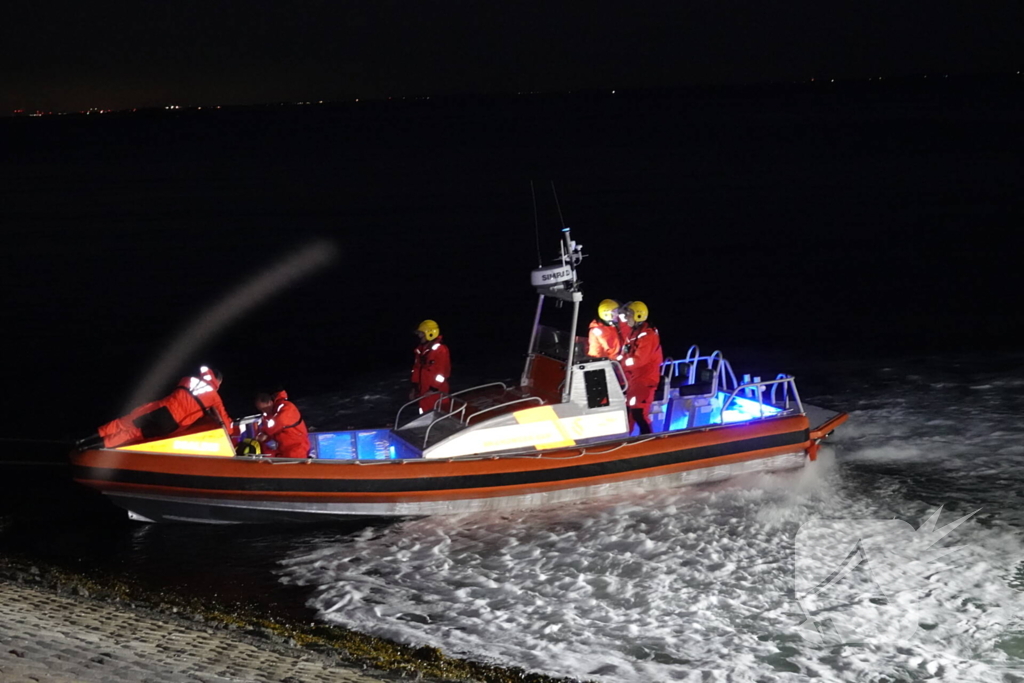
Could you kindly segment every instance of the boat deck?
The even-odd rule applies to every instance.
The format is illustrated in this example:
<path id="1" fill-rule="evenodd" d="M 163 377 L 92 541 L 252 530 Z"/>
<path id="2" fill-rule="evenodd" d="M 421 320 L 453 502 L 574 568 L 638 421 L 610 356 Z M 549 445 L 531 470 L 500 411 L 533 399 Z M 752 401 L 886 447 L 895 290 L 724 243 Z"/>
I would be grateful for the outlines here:
<path id="1" fill-rule="evenodd" d="M 455 434 L 465 428 L 466 424 L 453 417 L 439 420 L 430 425 L 410 425 L 394 431 L 394 433 L 416 449 L 421 451 Z"/>

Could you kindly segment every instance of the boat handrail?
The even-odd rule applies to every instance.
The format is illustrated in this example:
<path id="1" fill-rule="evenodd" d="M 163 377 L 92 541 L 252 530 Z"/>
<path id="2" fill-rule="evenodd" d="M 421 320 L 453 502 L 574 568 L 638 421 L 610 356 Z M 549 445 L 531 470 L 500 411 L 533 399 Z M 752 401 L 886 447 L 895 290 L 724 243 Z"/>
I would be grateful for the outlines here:
<path id="1" fill-rule="evenodd" d="M 537 396 L 528 396 L 492 406 L 482 410 L 470 414 L 466 419 L 466 424 L 468 425 L 472 419 L 484 413 L 512 405 L 525 402 L 536 401 L 543 404 L 543 399 Z"/>
<path id="2" fill-rule="evenodd" d="M 442 392 L 432 390 L 405 403 L 398 409 L 394 423 L 394 429 L 400 429 L 400 417 L 405 408 L 413 404 L 418 403 L 428 396 L 434 395 L 438 395 L 438 400 L 436 404 L 442 403 L 447 399 L 449 406 L 448 415 L 455 411 L 454 405 L 456 401 L 462 403 L 464 408 L 466 402 L 462 399 L 453 399 L 454 394 L 445 394 Z"/>
<path id="3" fill-rule="evenodd" d="M 780 386 L 783 386 L 783 399 L 785 402 L 787 410 L 789 406 L 789 383 L 785 383 Z M 770 394 L 770 402 L 774 405 L 779 405 L 776 401 L 776 389 L 781 385 L 777 384 L 772 386 Z M 775 379 L 783 379 L 789 377 L 784 373 L 779 373 Z"/>
<path id="4" fill-rule="evenodd" d="M 787 384 L 792 389 L 795 399 L 797 409 L 802 413 L 803 409 L 795 383 L 795 377 L 791 375 L 786 375 L 772 380 L 765 380 L 757 382 L 745 383 L 734 388 L 726 400 L 722 403 L 720 420 L 721 424 L 725 424 L 724 419 L 724 414 L 727 408 L 730 404 L 739 394 L 740 390 L 750 389 L 754 389 L 756 394 L 761 413 L 760 417 L 764 418 L 764 412 L 763 389 L 770 385 Z M 788 402 L 785 410 L 791 409 Z"/>
<path id="5" fill-rule="evenodd" d="M 458 391 L 458 392 L 451 393 L 447 396 L 452 397 L 472 391 L 497 386 L 501 386 L 506 392 L 509 388 L 504 382 L 498 381 L 479 385 Z"/>
<path id="6" fill-rule="evenodd" d="M 624 395 L 628 393 L 629 385 L 628 378 L 620 361 L 613 359 L 609 359 L 610 362 L 613 368 L 613 374 L 615 374 Z"/>
<path id="7" fill-rule="evenodd" d="M 415 403 L 419 403 L 423 397 L 419 396 L 413 399 L 412 399 L 400 406 L 398 410 L 393 424 L 395 429 L 400 429 L 400 416 L 404 409 L 411 405 Z M 427 392 L 429 393 L 439 393 L 441 392 Z"/>
<path id="8" fill-rule="evenodd" d="M 738 387 L 739 383 L 729 361 L 721 357 L 720 367 L 719 371 L 725 370 L 727 374 L 723 374 L 724 377 L 731 378 L 733 387 L 734 389 Z M 729 385 L 726 381 L 722 381 L 723 388 Z"/>
<path id="9" fill-rule="evenodd" d="M 717 350 L 708 356 L 691 355 L 695 350 L 698 355 L 699 351 L 695 345 L 690 348 L 685 359 L 677 360 L 670 358 L 662 363 L 662 374 L 669 378 L 680 375 L 679 366 L 685 363 L 688 367 L 687 384 L 693 384 L 696 379 L 696 370 L 702 360 L 708 368 L 715 368 L 716 372 L 713 381 L 716 389 L 719 383 L 718 375 L 722 374 L 727 380 L 731 379 L 733 387 L 738 387 L 739 383 L 729 361 Z M 720 382 L 724 386 L 728 386 L 728 382 Z M 717 359 L 718 367 L 714 367 Z"/>
<path id="10" fill-rule="evenodd" d="M 425 450 L 429 441 L 430 432 L 433 426 L 446 419 L 448 419 L 460 414 L 464 414 L 467 407 L 468 403 L 463 402 L 462 406 L 457 410 L 453 410 L 444 415 L 441 416 L 431 422 L 428 426 L 425 432 L 423 442 L 422 449 Z"/>

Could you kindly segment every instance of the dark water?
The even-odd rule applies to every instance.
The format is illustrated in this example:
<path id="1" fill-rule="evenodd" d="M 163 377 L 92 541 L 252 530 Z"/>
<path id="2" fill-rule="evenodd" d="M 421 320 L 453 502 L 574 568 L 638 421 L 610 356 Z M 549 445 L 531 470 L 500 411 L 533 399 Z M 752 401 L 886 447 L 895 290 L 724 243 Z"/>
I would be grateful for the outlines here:
<path id="1" fill-rule="evenodd" d="M 455 358 L 455 387 L 517 375 L 535 301 L 526 274 L 537 262 L 530 180 L 536 181 L 543 257 L 553 257 L 560 223 L 548 182 L 554 180 L 565 221 L 590 255 L 581 268 L 590 304 L 606 297 L 647 301 L 670 355 L 697 343 L 704 349 L 721 348 L 744 372 L 794 372 L 805 395 L 856 397 L 857 372 L 835 372 L 844 362 L 971 353 L 1013 365 L 1024 318 L 1017 314 L 1024 218 L 1024 94 L 1019 83 L 978 82 L 931 88 L 835 90 L 777 89 L 405 103 L 0 121 L 0 212 L 4 233 L 5 390 L 1 395 L 6 463 L 55 463 L 45 466 L 4 464 L 0 512 L 12 519 L 3 546 L 59 562 L 130 576 L 154 586 L 262 601 L 271 609 L 308 617 L 303 592 L 280 584 L 271 570 L 280 558 L 325 539 L 343 538 L 355 528 L 229 530 L 131 525 L 114 508 L 68 482 L 63 445 L 42 443 L 83 435 L 113 416 L 170 339 L 221 296 L 313 239 L 331 239 L 341 254 L 333 266 L 276 295 L 183 361 L 178 376 L 205 362 L 223 368 L 228 411 L 247 415 L 254 391 L 282 381 L 319 428 L 385 423 L 400 400 L 416 322 L 427 317 L 438 319 Z M 896 360 L 896 373 L 911 373 L 912 362 Z"/>
<path id="2" fill-rule="evenodd" d="M 970 83 L 935 89 L 847 90 L 738 90 L 620 96 L 547 97 L 217 111 L 159 115 L 2 120 L 0 215 L 6 229 L 3 302 L 8 327 L 3 408 L 17 436 L 80 434 L 116 415 L 137 381 L 172 337 L 212 303 L 290 251 L 316 238 L 331 239 L 342 254 L 334 265 L 280 294 L 184 360 L 180 375 L 201 361 L 222 366 L 228 379 L 223 392 L 230 410 L 246 412 L 254 389 L 280 380 L 300 395 L 342 389 L 361 374 L 395 370 L 408 364 L 411 328 L 424 317 L 438 318 L 455 356 L 456 377 L 490 358 L 497 372 L 516 372 L 535 301 L 525 278 L 537 261 L 529 180 L 537 181 L 543 256 L 552 257 L 560 221 L 547 183 L 555 181 L 565 220 L 590 254 L 582 270 L 592 304 L 606 296 L 646 300 L 668 346 L 815 352 L 869 353 L 1013 346 L 1024 322 L 1013 311 L 1021 243 L 1022 93 L 1018 83 Z"/>

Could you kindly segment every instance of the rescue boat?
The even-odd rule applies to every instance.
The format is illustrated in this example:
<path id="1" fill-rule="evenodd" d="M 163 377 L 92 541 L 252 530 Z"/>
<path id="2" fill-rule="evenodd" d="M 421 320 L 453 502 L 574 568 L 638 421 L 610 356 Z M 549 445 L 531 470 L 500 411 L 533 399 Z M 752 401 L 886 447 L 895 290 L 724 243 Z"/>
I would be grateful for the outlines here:
<path id="1" fill-rule="evenodd" d="M 211 416 L 170 437 L 114 448 L 101 448 L 71 453 L 74 480 L 101 492 L 136 521 L 227 523 L 314 521 L 358 517 L 406 517 L 511 509 L 555 504 L 636 490 L 705 483 L 748 472 L 796 469 L 815 459 L 819 444 L 847 419 L 847 414 L 802 403 L 794 376 L 782 374 L 770 379 L 738 377 L 720 352 L 703 355 L 695 345 L 680 360 L 666 359 L 651 414 L 652 434 L 630 434 L 626 401 L 627 378 L 617 360 L 588 358 L 576 333 L 583 294 L 577 273 L 583 251 L 565 229 L 555 264 L 533 270 L 530 279 L 539 296 L 526 361 L 518 387 L 497 382 L 441 395 L 433 410 L 419 415 L 419 398 L 400 407 L 391 428 L 311 432 L 311 451 L 307 460 L 237 455 L 228 432 Z M 544 314 L 568 312 L 572 321 L 562 329 L 542 322 Z M 251 436 L 253 417 L 244 424 Z"/>

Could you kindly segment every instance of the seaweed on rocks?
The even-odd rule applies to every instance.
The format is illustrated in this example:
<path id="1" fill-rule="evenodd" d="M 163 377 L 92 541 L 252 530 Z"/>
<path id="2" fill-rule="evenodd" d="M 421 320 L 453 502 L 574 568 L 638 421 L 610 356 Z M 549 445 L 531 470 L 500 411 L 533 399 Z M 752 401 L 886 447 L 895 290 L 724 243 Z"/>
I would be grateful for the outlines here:
<path id="1" fill-rule="evenodd" d="M 272 648 L 297 648 L 316 653 L 337 665 L 377 670 L 402 678 L 410 677 L 429 680 L 492 683 L 575 683 L 574 679 L 550 677 L 515 667 L 504 667 L 447 656 L 438 648 L 426 646 L 410 646 L 328 624 L 302 623 L 280 618 L 248 605 L 238 603 L 222 604 L 176 594 L 153 591 L 117 578 L 73 570 L 23 557 L 0 555 L 0 579 L 33 586 L 80 599 L 113 602 L 168 620 L 178 621 L 193 628 L 220 629 L 235 632 L 235 636 Z"/>

